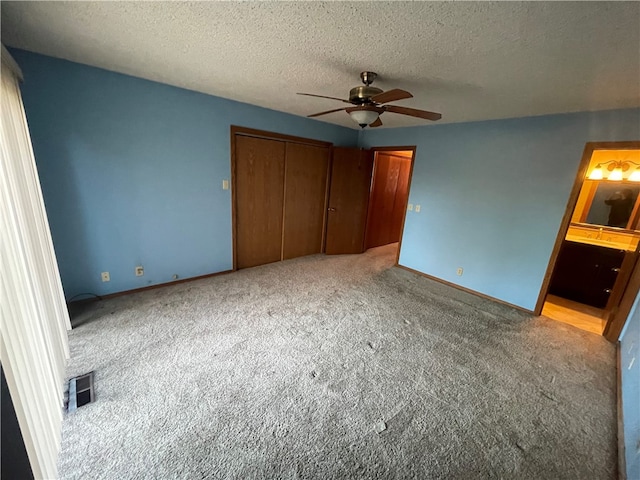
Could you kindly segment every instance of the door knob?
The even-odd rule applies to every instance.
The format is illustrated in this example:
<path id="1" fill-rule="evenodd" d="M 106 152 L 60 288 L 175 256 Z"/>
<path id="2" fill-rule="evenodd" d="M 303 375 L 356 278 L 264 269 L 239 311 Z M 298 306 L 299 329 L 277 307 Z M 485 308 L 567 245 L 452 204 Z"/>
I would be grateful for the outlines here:
<path id="1" fill-rule="evenodd" d="M 329 207 L 328 210 L 328 211 L 333 212 L 337 211 L 335 210 L 337 209 L 333 207 Z"/>
<path id="2" fill-rule="evenodd" d="M 620 272 L 620 268 L 612 268 L 611 271 L 616 272 L 616 273 Z"/>
<path id="3" fill-rule="evenodd" d="M 610 294 L 612 290 L 610 289 L 604 289 L 604 291 L 606 294 Z"/>

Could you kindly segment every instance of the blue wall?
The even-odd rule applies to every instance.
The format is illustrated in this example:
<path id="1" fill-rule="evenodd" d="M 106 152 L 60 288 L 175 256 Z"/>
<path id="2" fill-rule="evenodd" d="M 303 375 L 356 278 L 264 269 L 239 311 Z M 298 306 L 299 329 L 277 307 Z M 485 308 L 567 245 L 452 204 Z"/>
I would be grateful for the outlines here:
<path id="1" fill-rule="evenodd" d="M 402 265 L 529 310 L 534 308 L 586 142 L 593 141 L 623 141 L 640 139 L 640 109 L 559 115 L 461 124 L 447 124 L 394 129 L 366 130 L 359 135 L 360 146 L 417 146 L 409 202 L 421 205 L 421 213 L 407 212 L 400 261 Z M 456 267 L 464 267 L 463 276 L 456 276 Z"/>
<path id="2" fill-rule="evenodd" d="M 171 281 L 174 274 L 184 278 L 232 269 L 231 201 L 230 190 L 222 190 L 222 179 L 230 179 L 230 125 L 237 125 L 328 141 L 340 146 L 356 146 L 358 131 L 198 93 L 20 50 L 12 50 L 12 54 L 22 69 L 25 77 L 22 92 L 66 299 L 85 292 L 101 295 Z M 145 266 L 144 277 L 134 277 L 135 265 Z M 99 275 L 104 271 L 110 272 L 111 282 L 103 283 Z"/>
<path id="3" fill-rule="evenodd" d="M 621 336 L 620 349 L 620 362 L 622 386 L 622 403 L 624 426 L 625 454 L 627 478 L 630 480 L 635 479 L 640 479 L 640 293 L 636 300 Z"/>
<path id="4" fill-rule="evenodd" d="M 329 141 L 339 146 L 417 145 L 417 153 L 409 202 L 423 206 L 421 212 L 407 214 L 400 264 L 527 309 L 533 310 L 585 142 L 640 139 L 640 109 L 408 128 L 357 131 L 23 51 L 12 50 L 24 73 L 23 96 L 66 298 L 85 292 L 105 294 L 171 281 L 174 274 L 187 278 L 232 268 L 231 206 L 230 191 L 221 189 L 222 180 L 230 178 L 229 126 L 233 124 Z M 134 277 L 135 265 L 145 266 L 145 277 Z M 110 271 L 110 283 L 100 282 L 101 271 Z M 458 266 L 465 268 L 461 278 L 455 273 Z"/>

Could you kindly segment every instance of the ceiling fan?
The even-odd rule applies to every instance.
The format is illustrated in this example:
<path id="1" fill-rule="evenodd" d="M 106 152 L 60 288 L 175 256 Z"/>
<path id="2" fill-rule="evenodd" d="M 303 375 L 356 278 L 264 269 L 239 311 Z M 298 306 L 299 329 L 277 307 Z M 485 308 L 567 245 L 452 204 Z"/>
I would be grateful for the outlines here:
<path id="1" fill-rule="evenodd" d="M 355 105 L 351 107 L 345 107 L 308 115 L 308 117 L 314 117 L 345 110 L 362 129 L 368 125 L 372 127 L 378 127 L 382 125 L 380 115 L 385 112 L 396 113 L 434 121 L 439 120 L 442 115 L 438 113 L 394 105 L 387 105 L 387 103 L 413 97 L 412 93 L 399 89 L 384 91 L 371 85 L 378 75 L 373 72 L 366 71 L 359 74 L 365 86 L 358 86 L 351 89 L 348 100 L 327 96 L 305 93 L 297 93 L 301 95 L 331 99 Z"/>

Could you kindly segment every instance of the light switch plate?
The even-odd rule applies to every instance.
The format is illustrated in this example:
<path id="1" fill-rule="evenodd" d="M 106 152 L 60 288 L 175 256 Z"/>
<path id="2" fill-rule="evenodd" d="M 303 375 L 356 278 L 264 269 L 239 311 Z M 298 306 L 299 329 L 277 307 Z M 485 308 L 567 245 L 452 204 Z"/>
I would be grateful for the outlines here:
<path id="1" fill-rule="evenodd" d="M 415 207 L 415 212 L 418 213 L 419 213 L 421 209 L 421 205 L 417 204 Z"/>
<path id="2" fill-rule="evenodd" d="M 223 179 L 222 186 L 223 190 L 228 190 L 229 188 L 229 181 L 225 179 L 224 181 Z"/>
<path id="3" fill-rule="evenodd" d="M 409 203 L 407 207 L 408 212 L 409 211 L 413 211 L 413 210 L 414 207 L 412 203 Z"/>

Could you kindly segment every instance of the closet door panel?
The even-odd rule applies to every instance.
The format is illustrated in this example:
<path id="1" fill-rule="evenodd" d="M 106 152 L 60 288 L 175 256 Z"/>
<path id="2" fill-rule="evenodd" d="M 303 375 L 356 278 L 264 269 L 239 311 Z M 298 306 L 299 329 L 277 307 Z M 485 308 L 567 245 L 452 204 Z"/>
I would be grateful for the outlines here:
<path id="1" fill-rule="evenodd" d="M 246 268 L 281 260 L 282 248 L 285 148 L 285 142 L 237 135 L 235 141 L 236 250 L 236 268 Z"/>
<path id="2" fill-rule="evenodd" d="M 389 240 L 390 243 L 398 242 L 400 240 L 402 225 L 406 211 L 406 207 L 408 199 L 409 178 L 411 165 L 411 159 L 409 158 L 395 157 L 399 165 L 399 173 L 393 209 L 393 212 L 391 224 L 391 237 Z"/>
<path id="3" fill-rule="evenodd" d="M 283 260 L 321 252 L 326 208 L 327 180 L 329 161 L 329 148 L 287 142 L 286 147 L 285 176 L 285 195 L 283 245 Z"/>
<path id="4" fill-rule="evenodd" d="M 367 228 L 367 238 L 366 247 L 369 248 L 385 245 L 392 242 L 392 222 L 394 210 L 394 205 L 399 175 L 400 163 L 392 156 L 386 153 L 378 152 L 375 159 L 374 170 L 374 179 L 371 194 L 368 223 Z"/>

